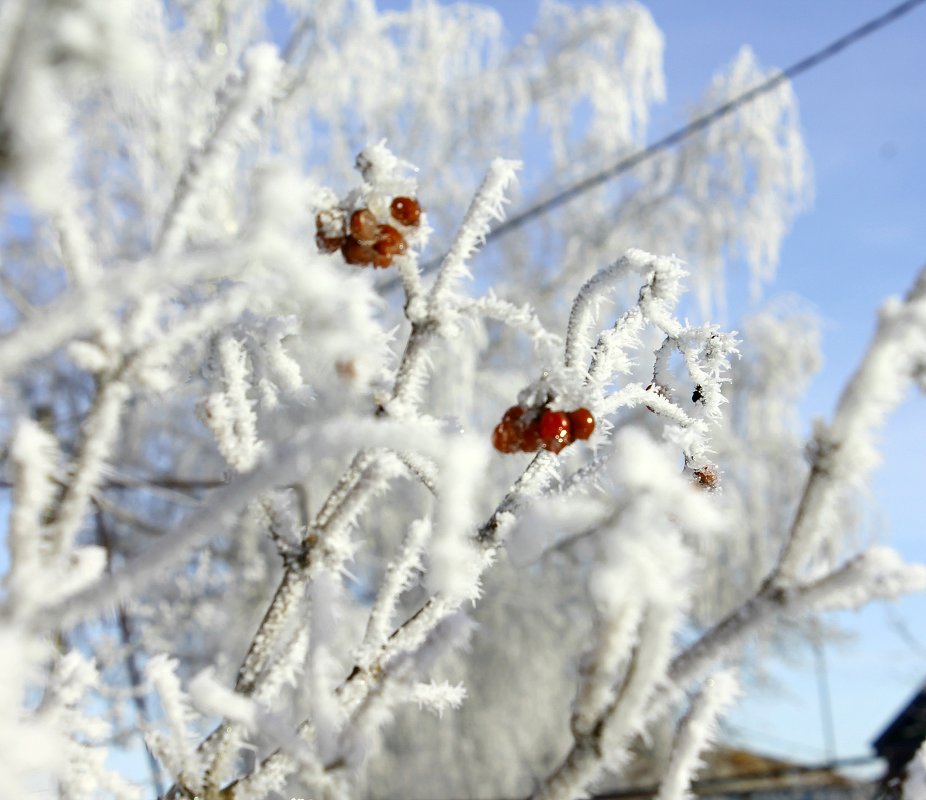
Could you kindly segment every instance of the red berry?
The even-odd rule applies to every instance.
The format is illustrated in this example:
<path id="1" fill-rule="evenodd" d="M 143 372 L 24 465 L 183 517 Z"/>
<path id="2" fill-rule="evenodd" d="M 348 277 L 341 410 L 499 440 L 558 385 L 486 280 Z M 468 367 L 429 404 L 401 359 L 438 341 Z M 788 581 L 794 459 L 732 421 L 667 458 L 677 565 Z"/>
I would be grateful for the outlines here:
<path id="1" fill-rule="evenodd" d="M 574 441 L 568 433 L 561 431 L 558 435 L 544 442 L 544 448 L 549 451 L 557 454 Z"/>
<path id="2" fill-rule="evenodd" d="M 524 413 L 524 408 L 519 405 L 515 405 L 506 410 L 502 420 L 505 423 L 512 423 L 520 419 Z"/>
<path id="3" fill-rule="evenodd" d="M 562 436 L 568 438 L 570 431 L 570 419 L 567 414 L 561 411 L 552 411 L 548 409 L 544 411 L 540 417 L 539 430 L 540 437 L 546 442 L 558 436 Z"/>
<path id="4" fill-rule="evenodd" d="M 353 212 L 351 216 L 349 226 L 351 236 L 365 244 L 371 244 L 377 240 L 379 226 L 375 216 L 367 209 L 360 209 Z"/>
<path id="5" fill-rule="evenodd" d="M 505 453 L 517 452 L 520 447 L 520 438 L 519 433 L 514 427 L 503 422 L 496 426 L 493 432 L 493 446 L 499 451 Z"/>
<path id="6" fill-rule="evenodd" d="M 400 255 L 404 253 L 406 249 L 406 243 L 404 238 L 400 232 L 390 225 L 379 225 L 377 239 L 373 246 L 377 253 L 386 256 Z"/>
<path id="7" fill-rule="evenodd" d="M 589 410 L 582 406 L 569 414 L 571 426 L 571 431 L 574 438 L 584 440 L 589 438 L 595 429 L 595 419 Z"/>
<path id="8" fill-rule="evenodd" d="M 353 265 L 366 265 L 374 263 L 378 255 L 369 244 L 362 243 L 352 236 L 350 236 L 345 239 L 341 249 L 342 254 L 346 262 Z"/>
<path id="9" fill-rule="evenodd" d="M 539 429 L 539 419 L 535 418 L 523 427 L 521 435 L 520 448 L 522 452 L 533 452 L 539 449 L 543 445 Z"/>
<path id="10" fill-rule="evenodd" d="M 400 196 L 393 199 L 390 209 L 393 217 L 401 224 L 412 227 L 419 225 L 421 211 L 419 203 L 413 198 Z"/>

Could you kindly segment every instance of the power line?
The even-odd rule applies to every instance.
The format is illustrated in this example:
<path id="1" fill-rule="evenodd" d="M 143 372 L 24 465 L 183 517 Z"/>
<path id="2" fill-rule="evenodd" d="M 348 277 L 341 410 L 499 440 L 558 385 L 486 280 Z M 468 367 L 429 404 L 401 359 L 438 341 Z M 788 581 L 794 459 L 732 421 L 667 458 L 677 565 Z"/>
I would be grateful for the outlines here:
<path id="1" fill-rule="evenodd" d="M 903 17 L 926 0 L 907 0 L 847 33 L 815 52 L 805 57 L 746 92 L 700 116 L 644 148 L 622 159 L 612 166 L 580 180 L 569 187 L 509 218 L 487 234 L 486 243 L 496 240 L 600 185 L 642 164 L 661 152 L 685 140 L 759 97 L 771 91 L 785 81 L 793 79 L 832 58 L 844 50 Z M 423 272 L 430 272 L 440 264 L 442 257 L 430 261 L 423 265 Z M 393 278 L 382 285 L 387 291 L 399 283 Z"/>

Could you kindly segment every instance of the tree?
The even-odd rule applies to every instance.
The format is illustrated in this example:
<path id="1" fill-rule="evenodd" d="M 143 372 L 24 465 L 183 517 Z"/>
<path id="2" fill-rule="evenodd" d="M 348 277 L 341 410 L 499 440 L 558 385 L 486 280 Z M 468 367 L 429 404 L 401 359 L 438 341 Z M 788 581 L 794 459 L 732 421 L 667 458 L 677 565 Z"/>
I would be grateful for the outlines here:
<path id="1" fill-rule="evenodd" d="M 45 781 L 63 797 L 142 794 L 105 763 L 108 754 L 139 732 L 146 735 L 153 787 L 162 797 L 259 798 L 286 791 L 318 797 L 575 796 L 626 767 L 635 736 L 664 723 L 674 732 L 660 775 L 663 798 L 680 797 L 735 690 L 745 642 L 820 610 L 926 588 L 926 571 L 881 548 L 851 552 L 847 508 L 875 462 L 874 430 L 924 370 L 924 279 L 884 308 L 879 329 L 829 424 L 815 432 L 807 465 L 791 419 L 802 383 L 819 359 L 812 320 L 765 311 L 736 334 L 703 320 L 723 304 L 724 269 L 745 262 L 758 292 L 772 276 L 779 242 L 810 189 L 792 94 L 785 84 L 625 176 L 483 250 L 479 246 L 516 192 L 519 163 L 497 157 L 528 150 L 547 163 L 551 180 L 527 180 L 521 192 L 538 198 L 640 146 L 650 105 L 662 97 L 661 35 L 640 5 L 544 6 L 533 33 L 509 47 L 495 11 L 422 2 L 406 12 L 380 12 L 369 2 L 258 4 L 243 1 L 102 3 L 19 0 L 3 7 L 0 106 L 4 214 L 1 359 L 10 503 L 2 624 L 5 660 L 0 788 L 16 797 Z M 746 50 L 705 94 L 708 108 L 757 83 L 763 72 Z"/>

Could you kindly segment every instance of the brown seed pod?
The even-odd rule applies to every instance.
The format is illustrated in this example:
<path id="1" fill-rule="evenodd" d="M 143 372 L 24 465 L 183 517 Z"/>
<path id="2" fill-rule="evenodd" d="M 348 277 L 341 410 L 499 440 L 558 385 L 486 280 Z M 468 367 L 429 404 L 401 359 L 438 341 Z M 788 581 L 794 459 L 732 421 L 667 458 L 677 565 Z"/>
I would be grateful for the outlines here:
<path id="1" fill-rule="evenodd" d="M 417 199 L 401 196 L 393 199 L 390 208 L 391 213 L 394 219 L 406 226 L 413 227 L 418 225 L 420 220 L 421 209 Z"/>

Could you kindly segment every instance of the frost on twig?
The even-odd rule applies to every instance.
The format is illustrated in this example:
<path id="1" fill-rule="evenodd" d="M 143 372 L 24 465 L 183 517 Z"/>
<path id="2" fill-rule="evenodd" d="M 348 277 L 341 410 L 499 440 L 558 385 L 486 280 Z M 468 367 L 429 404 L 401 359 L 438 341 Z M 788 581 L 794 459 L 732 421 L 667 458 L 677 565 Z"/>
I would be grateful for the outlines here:
<path id="1" fill-rule="evenodd" d="M 176 671 L 177 663 L 163 654 L 152 657 L 145 668 L 145 673 L 155 690 L 163 712 L 167 729 L 167 733 L 153 732 L 148 737 L 148 745 L 171 774 L 179 776 L 186 786 L 202 789 L 203 765 L 195 747 L 195 735 L 190 729 L 193 713 Z"/>
<path id="2" fill-rule="evenodd" d="M 471 311 L 480 310 L 479 304 L 461 303 L 454 298 L 455 283 L 468 274 L 466 263 L 484 240 L 492 220 L 502 219 L 506 191 L 514 180 L 520 163 L 496 158 L 471 203 L 449 252 L 444 256 L 436 278 L 427 295 L 423 296 L 419 280 L 411 275 L 402 277 L 407 293 L 405 311 L 412 327 L 396 377 L 390 400 L 383 402 L 383 411 L 400 418 L 408 415 L 421 404 L 431 363 L 430 349 L 435 336 L 452 337 L 459 335 L 457 322 L 461 308 Z M 519 315 L 488 298 L 488 305 L 507 319 L 516 320 Z"/>
<path id="3" fill-rule="evenodd" d="M 503 219 L 503 210 L 507 191 L 516 178 L 516 173 L 522 166 L 521 162 L 496 158 L 490 166 L 485 178 L 476 192 L 453 243 L 442 263 L 429 295 L 430 310 L 432 315 L 439 319 L 443 306 L 454 287 L 454 283 L 469 274 L 465 264 L 485 239 L 492 221 Z"/>
<path id="4" fill-rule="evenodd" d="M 415 573 L 423 568 L 422 554 L 431 534 L 431 524 L 427 518 L 412 523 L 401 548 L 393 561 L 388 564 L 382 582 L 379 593 L 370 611 L 365 634 L 356 656 L 356 663 L 362 667 L 368 667 L 375 656 L 377 650 L 383 646 L 393 629 L 393 618 L 400 595 L 411 586 L 411 582 Z"/>
<path id="5" fill-rule="evenodd" d="M 738 681 L 731 671 L 721 671 L 706 679 L 677 726 L 669 763 L 661 780 L 657 800 L 687 800 L 693 796 L 689 788 L 694 775 L 701 765 L 700 754 L 712 744 L 718 733 L 718 719 L 737 698 L 740 692 Z"/>
<path id="6" fill-rule="evenodd" d="M 275 47 L 267 42 L 252 47 L 244 57 L 245 73 L 243 78 L 232 77 L 225 93 L 228 98 L 211 136 L 202 148 L 191 152 L 184 170 L 178 180 L 173 198 L 165 213 L 155 245 L 157 255 L 173 255 L 179 251 L 191 226 L 201 192 L 219 177 L 218 173 L 231 167 L 237 158 L 236 149 L 239 143 L 253 135 L 253 118 L 259 110 L 269 104 L 278 85 L 282 65 Z"/>
<path id="7" fill-rule="evenodd" d="M 874 437 L 890 412 L 899 404 L 918 371 L 926 361 L 926 297 L 921 274 L 907 298 L 888 300 L 881 309 L 877 331 L 858 368 L 842 392 L 832 422 L 826 427 L 820 426 L 815 437 L 811 477 L 807 483 L 777 571 L 776 580 L 785 584 L 794 580 L 817 554 L 817 544 L 835 522 L 835 506 L 842 488 L 861 486 L 878 461 Z"/>
<path id="8" fill-rule="evenodd" d="M 251 388 L 246 351 L 236 339 L 227 335 L 220 338 L 216 347 L 216 368 L 222 387 L 221 391 L 210 394 L 204 401 L 202 411 L 203 419 L 214 435 L 220 450 L 228 462 L 239 471 L 247 471 L 255 464 L 260 452 L 260 445 L 257 432 L 257 418 L 249 392 Z"/>
<path id="9" fill-rule="evenodd" d="M 12 607 L 24 611 L 39 599 L 27 597 L 36 589 L 35 575 L 46 561 L 49 548 L 47 533 L 43 528 L 44 517 L 54 498 L 54 478 L 57 467 L 58 454 L 55 439 L 35 422 L 24 420 L 18 424 L 10 449 L 10 456 L 15 472 L 13 478 L 13 500 L 9 522 L 9 538 L 11 565 L 6 581 Z"/>

